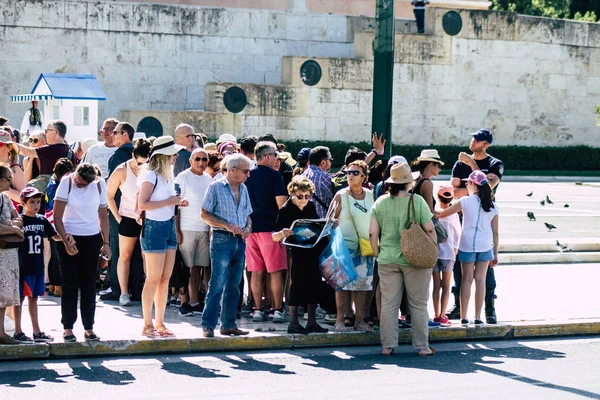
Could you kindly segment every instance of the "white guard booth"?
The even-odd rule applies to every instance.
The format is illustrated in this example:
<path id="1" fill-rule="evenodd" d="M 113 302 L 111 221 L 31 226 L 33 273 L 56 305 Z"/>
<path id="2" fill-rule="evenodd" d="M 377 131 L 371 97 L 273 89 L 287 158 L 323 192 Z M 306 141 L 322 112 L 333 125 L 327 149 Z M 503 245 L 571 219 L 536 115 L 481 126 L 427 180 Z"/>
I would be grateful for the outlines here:
<path id="1" fill-rule="evenodd" d="M 72 143 L 90 138 L 97 139 L 98 131 L 98 102 L 107 98 L 95 76 L 88 74 L 41 73 L 30 94 L 11 96 L 11 102 L 17 102 L 30 103 L 36 99 L 39 103 L 38 108 L 42 111 L 44 124 L 55 119 L 63 120 L 67 125 L 67 143 Z M 32 107 L 29 105 L 23 112 Z"/>

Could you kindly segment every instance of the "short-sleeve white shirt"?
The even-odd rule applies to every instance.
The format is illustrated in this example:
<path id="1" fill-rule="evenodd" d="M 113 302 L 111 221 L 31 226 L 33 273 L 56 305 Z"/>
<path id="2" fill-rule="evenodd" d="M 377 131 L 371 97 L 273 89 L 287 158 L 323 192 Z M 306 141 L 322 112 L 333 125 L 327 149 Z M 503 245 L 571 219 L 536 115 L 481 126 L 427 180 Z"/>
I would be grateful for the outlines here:
<path id="1" fill-rule="evenodd" d="M 100 233 L 100 229 L 98 215 L 98 208 L 107 208 L 107 195 L 106 184 L 103 178 L 93 182 L 82 188 L 78 187 L 73 180 L 71 173 L 60 180 L 55 196 L 55 200 L 66 202 L 66 205 L 63 217 L 63 224 L 67 233 L 76 236 L 92 236 Z M 69 182 L 71 182 L 71 187 L 69 192 Z M 100 185 L 100 192 L 98 188 L 98 181 Z"/>

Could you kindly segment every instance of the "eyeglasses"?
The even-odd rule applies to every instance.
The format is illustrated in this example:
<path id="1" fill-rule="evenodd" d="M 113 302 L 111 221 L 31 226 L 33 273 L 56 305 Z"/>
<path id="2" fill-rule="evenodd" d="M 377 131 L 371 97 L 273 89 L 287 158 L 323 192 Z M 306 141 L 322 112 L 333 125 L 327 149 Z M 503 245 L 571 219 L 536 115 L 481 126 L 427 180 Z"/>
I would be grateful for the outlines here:
<path id="1" fill-rule="evenodd" d="M 362 205 L 357 202 L 354 202 L 354 206 L 358 209 L 364 213 L 366 213 L 368 211 L 367 208 L 366 208 Z"/>
<path id="2" fill-rule="evenodd" d="M 56 132 L 57 130 L 53 128 L 47 128 L 46 130 L 45 128 L 45 133 L 47 133 L 52 131 Z"/>
<path id="3" fill-rule="evenodd" d="M 267 156 L 274 156 L 278 157 L 279 156 L 279 152 L 273 152 L 275 153 L 271 153 L 265 154 L 265 158 Z"/>
<path id="4" fill-rule="evenodd" d="M 34 144 L 38 144 L 36 143 L 40 142 L 40 139 L 34 138 L 33 139 L 29 139 L 29 142 Z"/>
<path id="5" fill-rule="evenodd" d="M 347 170 L 343 172 L 347 175 L 359 176 L 361 173 L 361 171 L 355 170 Z"/>
<path id="6" fill-rule="evenodd" d="M 332 162 L 335 160 L 333 158 L 329 158 L 325 160 L 328 161 Z"/>
<path id="7" fill-rule="evenodd" d="M 1 176 L 0 175 L 0 179 L 5 179 L 10 182 L 12 182 L 13 179 L 11 175 L 11 177 Z"/>
<path id="8" fill-rule="evenodd" d="M 120 135 L 118 134 L 122 135 L 125 133 L 121 131 L 122 132 L 119 132 L 115 130 L 115 131 L 112 132 L 113 135 Z"/>
<path id="9" fill-rule="evenodd" d="M 302 200 L 307 199 L 305 200 L 310 200 L 311 196 L 312 195 L 295 195 L 295 196 L 297 199 Z"/>
<path id="10" fill-rule="evenodd" d="M 209 160 L 209 158 L 205 157 L 198 157 L 194 158 L 195 163 L 196 162 L 200 162 L 200 161 L 204 162 L 208 162 Z"/>
<path id="11" fill-rule="evenodd" d="M 250 169 L 242 169 L 238 167 L 232 167 L 235 168 L 244 173 L 244 175 L 246 175 L 250 173 Z"/>

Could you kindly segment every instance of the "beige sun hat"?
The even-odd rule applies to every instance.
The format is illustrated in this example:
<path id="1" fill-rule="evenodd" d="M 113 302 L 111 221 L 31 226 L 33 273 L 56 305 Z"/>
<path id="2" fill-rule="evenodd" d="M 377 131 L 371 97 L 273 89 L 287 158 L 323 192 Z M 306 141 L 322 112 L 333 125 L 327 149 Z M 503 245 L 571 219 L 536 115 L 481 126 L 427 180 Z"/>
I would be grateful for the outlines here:
<path id="1" fill-rule="evenodd" d="M 440 163 L 442 165 L 444 165 L 444 162 L 442 162 L 437 150 L 433 149 L 426 149 L 421 151 L 421 155 L 417 158 L 417 161 L 428 161 Z"/>
<path id="2" fill-rule="evenodd" d="M 418 172 L 412 172 L 410 166 L 406 163 L 399 163 L 393 165 L 390 170 L 390 177 L 384 182 L 395 184 L 403 184 L 412 182 L 421 174 Z"/>
<path id="3" fill-rule="evenodd" d="M 151 157 L 158 154 L 168 155 L 172 155 L 176 154 L 181 150 L 186 147 L 179 145 L 175 144 L 174 139 L 170 136 L 161 136 L 156 139 L 153 144 L 152 152 L 151 153 Z"/>
<path id="4" fill-rule="evenodd" d="M 0 143 L 4 143 L 10 145 L 14 152 L 18 154 L 19 152 L 19 148 L 18 146 L 13 140 L 10 133 L 6 130 L 0 129 Z"/>

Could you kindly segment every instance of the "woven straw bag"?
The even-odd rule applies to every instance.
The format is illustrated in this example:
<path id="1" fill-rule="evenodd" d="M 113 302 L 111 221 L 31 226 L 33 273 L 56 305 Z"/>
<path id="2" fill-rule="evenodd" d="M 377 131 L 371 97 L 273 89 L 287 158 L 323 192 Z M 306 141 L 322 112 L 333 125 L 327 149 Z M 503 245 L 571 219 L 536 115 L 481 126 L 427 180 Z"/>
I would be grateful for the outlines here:
<path id="1" fill-rule="evenodd" d="M 415 268 L 433 268 L 437 261 L 438 257 L 438 245 L 432 240 L 418 223 L 416 217 L 414 202 L 414 195 L 411 194 L 408 207 L 408 221 L 407 228 L 401 232 L 401 247 L 403 255 L 410 265 Z M 411 217 L 411 210 L 412 212 L 412 220 Z"/>

